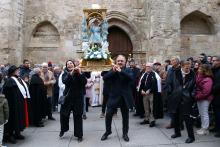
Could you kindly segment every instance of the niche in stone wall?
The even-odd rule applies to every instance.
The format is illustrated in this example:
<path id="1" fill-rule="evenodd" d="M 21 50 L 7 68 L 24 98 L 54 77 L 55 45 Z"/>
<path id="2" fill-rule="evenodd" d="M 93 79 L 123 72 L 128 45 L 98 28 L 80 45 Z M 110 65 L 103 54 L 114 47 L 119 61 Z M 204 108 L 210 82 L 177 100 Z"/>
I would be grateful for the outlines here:
<path id="1" fill-rule="evenodd" d="M 212 17 L 205 14 L 199 11 L 194 11 L 183 18 L 181 22 L 181 34 L 185 34 L 200 35 L 207 35 L 214 34 L 214 27 Z"/>
<path id="2" fill-rule="evenodd" d="M 34 64 L 39 63 L 51 61 L 54 63 L 64 62 L 62 61 L 61 60 L 62 54 L 59 50 L 60 46 L 60 35 L 57 29 L 51 22 L 47 21 L 42 21 L 44 22 L 39 23 L 32 32 L 31 38 L 28 46 L 25 53 L 25 58 L 26 58 L 32 61 Z"/>
<path id="3" fill-rule="evenodd" d="M 32 35 L 29 47 L 53 47 L 59 47 L 60 37 L 59 33 L 55 26 L 50 23 L 49 21 L 45 21 L 37 25 L 37 26 L 34 30 L 32 34 Z"/>

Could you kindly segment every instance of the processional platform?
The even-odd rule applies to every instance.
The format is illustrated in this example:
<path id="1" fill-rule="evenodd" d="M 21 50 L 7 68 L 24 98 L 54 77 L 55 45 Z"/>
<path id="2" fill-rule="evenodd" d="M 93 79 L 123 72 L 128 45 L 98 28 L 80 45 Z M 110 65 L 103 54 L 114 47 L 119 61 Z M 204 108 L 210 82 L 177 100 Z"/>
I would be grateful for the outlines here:
<path id="1" fill-rule="evenodd" d="M 110 53 L 108 49 L 109 44 L 107 39 L 108 31 L 108 23 L 106 19 L 106 15 L 107 9 L 104 9 L 97 8 L 93 9 L 83 9 L 84 15 L 82 22 L 82 50 L 84 53 L 80 64 L 82 71 L 107 71 L 111 69 L 112 67 L 113 61 L 111 57 Z"/>

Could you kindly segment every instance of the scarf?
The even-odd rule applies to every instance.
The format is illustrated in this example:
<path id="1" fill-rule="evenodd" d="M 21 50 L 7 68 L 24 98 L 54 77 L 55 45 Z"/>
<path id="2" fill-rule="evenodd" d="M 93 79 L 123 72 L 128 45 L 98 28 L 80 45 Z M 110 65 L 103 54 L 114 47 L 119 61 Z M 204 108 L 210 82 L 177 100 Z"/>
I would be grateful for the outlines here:
<path id="1" fill-rule="evenodd" d="M 185 78 L 185 76 L 189 74 L 191 72 L 189 71 L 188 73 L 184 72 L 181 68 L 182 77 Z"/>
<path id="2" fill-rule="evenodd" d="M 21 79 L 20 79 L 22 83 L 23 84 L 20 83 L 16 77 L 11 77 L 16 83 L 18 87 L 24 98 L 24 99 L 29 98 L 30 98 L 30 96 L 28 88 L 26 83 Z"/>

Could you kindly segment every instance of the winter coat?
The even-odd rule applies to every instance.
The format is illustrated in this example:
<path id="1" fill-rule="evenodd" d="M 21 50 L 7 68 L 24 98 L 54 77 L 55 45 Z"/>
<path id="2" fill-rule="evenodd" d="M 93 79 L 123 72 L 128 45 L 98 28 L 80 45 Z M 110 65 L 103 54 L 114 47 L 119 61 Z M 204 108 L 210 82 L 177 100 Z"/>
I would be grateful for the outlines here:
<path id="1" fill-rule="evenodd" d="M 171 113 L 176 113 L 178 108 L 179 110 L 180 108 L 181 113 L 185 115 L 189 115 L 190 114 L 192 110 L 192 106 L 194 101 L 195 91 L 195 85 L 196 79 L 195 74 L 191 69 L 190 73 L 185 76 L 185 80 L 183 80 L 183 75 L 182 77 L 181 69 L 179 69 L 174 72 L 172 82 L 173 91 L 172 92 L 168 97 L 168 111 Z"/>
<path id="2" fill-rule="evenodd" d="M 212 90 L 213 82 L 212 78 L 208 76 L 200 75 L 199 74 L 196 78 L 196 94 L 195 99 L 198 101 L 204 100 L 208 100 L 210 103 L 213 99 Z"/>
<path id="3" fill-rule="evenodd" d="M 30 76 L 31 69 L 26 67 L 22 65 L 21 67 L 20 65 L 20 70 L 19 74 L 21 74 L 19 76 L 23 79 L 28 78 L 29 80 L 29 74 Z"/>
<path id="4" fill-rule="evenodd" d="M 41 77 L 43 80 L 47 89 L 47 95 L 48 97 L 52 97 L 53 93 L 53 85 L 55 84 L 56 80 L 54 76 L 53 72 L 52 72 L 48 70 L 48 72 L 46 73 L 42 72 L 41 75 Z"/>
<path id="5" fill-rule="evenodd" d="M 105 73 L 104 78 L 103 76 L 104 81 L 109 81 L 110 89 L 109 94 L 109 98 L 107 102 L 107 107 L 110 108 L 117 108 L 120 101 L 121 96 L 124 100 L 128 109 L 131 108 L 133 108 L 134 104 L 132 93 L 132 84 L 133 76 L 132 72 L 130 68 L 123 68 L 121 72 L 115 72 L 111 70 L 106 74 Z"/>
<path id="6" fill-rule="evenodd" d="M 87 81 L 85 76 L 83 74 L 79 74 L 75 73 L 72 75 L 66 70 L 65 70 L 63 75 L 62 76 L 62 81 L 65 85 L 65 89 L 63 94 L 66 96 L 64 103 L 61 108 L 61 112 L 62 114 L 67 116 L 69 112 L 72 108 L 73 107 L 75 107 L 76 112 L 75 113 L 82 115 L 83 111 L 83 99 L 85 90 L 85 86 Z"/>

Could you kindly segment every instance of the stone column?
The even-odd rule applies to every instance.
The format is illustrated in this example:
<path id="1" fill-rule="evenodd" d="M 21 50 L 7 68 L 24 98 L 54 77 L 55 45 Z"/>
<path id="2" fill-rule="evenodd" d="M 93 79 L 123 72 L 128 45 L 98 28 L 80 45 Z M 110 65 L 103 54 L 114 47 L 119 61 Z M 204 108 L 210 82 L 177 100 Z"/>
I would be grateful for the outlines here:
<path id="1" fill-rule="evenodd" d="M 5 63 L 20 64 L 22 59 L 23 51 L 23 32 L 22 27 L 23 23 L 24 7 L 24 0 L 1 0 L 0 3 L 0 27 L 2 31 L 0 33 L 0 48 L 1 52 L 0 57 L 0 61 L 1 63 Z"/>
<path id="2" fill-rule="evenodd" d="M 10 46 L 9 37 L 10 39 L 9 32 L 9 27 L 12 22 L 11 17 L 11 13 L 12 9 L 11 4 L 11 0 L 1 0 L 0 3 L 0 34 L 0 53 L 1 51 L 0 58 L 0 63 L 3 64 L 8 63 L 9 54 Z"/>
<path id="3" fill-rule="evenodd" d="M 11 16 L 11 23 L 9 26 L 9 47 L 10 49 L 8 61 L 11 63 L 17 64 L 21 64 L 22 63 L 23 55 L 23 32 L 24 14 L 24 0 L 11 0 L 11 9 L 12 7 Z"/>

